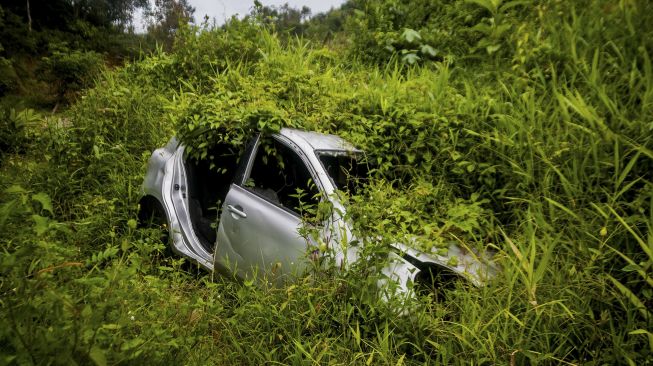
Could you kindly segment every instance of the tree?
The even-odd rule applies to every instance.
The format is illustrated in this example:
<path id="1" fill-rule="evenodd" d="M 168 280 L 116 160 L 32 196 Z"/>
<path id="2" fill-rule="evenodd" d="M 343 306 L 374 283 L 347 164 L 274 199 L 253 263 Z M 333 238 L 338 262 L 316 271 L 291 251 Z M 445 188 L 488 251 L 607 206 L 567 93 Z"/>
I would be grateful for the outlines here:
<path id="1" fill-rule="evenodd" d="M 149 5 L 149 0 L 59 0 L 39 1 L 35 2 L 30 0 L 3 0 L 3 6 L 5 10 L 21 17 L 29 30 L 33 28 L 37 30 L 47 29 L 68 31 L 72 23 L 81 20 L 88 22 L 94 26 L 107 28 L 118 27 L 121 32 L 131 23 L 135 9 L 147 9 Z"/>
<path id="2" fill-rule="evenodd" d="M 31 16 L 30 5 L 29 0 L 27 0 L 26 3 L 26 9 L 28 21 L 28 29 L 30 33 L 32 30 L 32 20 Z"/>
<path id="3" fill-rule="evenodd" d="M 286 3 L 281 6 L 264 6 L 259 1 L 255 1 L 251 15 L 259 21 L 268 25 L 273 25 L 275 30 L 280 33 L 285 33 L 295 35 L 304 35 L 307 26 L 306 22 L 309 18 L 311 14 L 310 8 L 304 5 L 301 9 L 292 7 Z"/>
<path id="4" fill-rule="evenodd" d="M 155 0 L 154 7 L 146 12 L 149 24 L 148 28 L 148 32 L 155 40 L 163 45 L 167 49 L 171 49 L 175 35 L 180 26 L 184 24 L 193 23 L 193 15 L 196 9 L 190 5 L 187 0 Z"/>
<path id="5" fill-rule="evenodd" d="M 101 0 L 107 2 L 107 17 L 115 24 L 120 26 L 124 30 L 132 21 L 133 15 L 137 9 L 149 9 L 149 0 Z"/>

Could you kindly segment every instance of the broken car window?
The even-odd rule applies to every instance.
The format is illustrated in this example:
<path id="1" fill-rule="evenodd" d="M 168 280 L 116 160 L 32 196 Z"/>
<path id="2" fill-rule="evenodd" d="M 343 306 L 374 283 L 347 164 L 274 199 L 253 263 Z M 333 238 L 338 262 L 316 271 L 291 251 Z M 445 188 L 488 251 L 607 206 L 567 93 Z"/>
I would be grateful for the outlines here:
<path id="1" fill-rule="evenodd" d="M 338 190 L 344 191 L 350 194 L 356 194 L 361 185 L 367 181 L 369 170 L 364 154 L 359 152 L 337 151 L 315 151 L 322 165 Z"/>

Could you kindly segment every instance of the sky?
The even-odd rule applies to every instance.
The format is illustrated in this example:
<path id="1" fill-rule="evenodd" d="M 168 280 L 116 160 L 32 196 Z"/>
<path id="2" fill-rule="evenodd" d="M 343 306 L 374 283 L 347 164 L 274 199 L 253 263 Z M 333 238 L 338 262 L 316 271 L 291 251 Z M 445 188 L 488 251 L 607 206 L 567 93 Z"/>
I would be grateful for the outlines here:
<path id="1" fill-rule="evenodd" d="M 222 24 L 233 15 L 238 14 L 242 16 L 248 14 L 253 6 L 254 0 L 189 0 L 190 4 L 196 8 L 195 15 L 196 22 L 201 22 L 206 14 L 211 19 L 215 17 L 218 24 Z M 259 0 L 263 5 L 270 6 L 280 6 L 287 2 L 292 8 L 302 8 L 302 6 L 308 6 L 313 14 L 327 11 L 331 8 L 340 6 L 346 0 Z"/>
<path id="2" fill-rule="evenodd" d="M 214 17 L 219 26 L 232 16 L 237 14 L 243 16 L 249 13 L 254 4 L 254 0 L 188 0 L 191 6 L 196 8 L 194 15 L 196 24 L 202 23 L 205 15 L 209 15 L 210 23 Z M 311 10 L 312 15 L 322 12 L 328 11 L 330 8 L 339 6 L 345 2 L 345 0 L 259 0 L 263 5 L 270 6 L 280 6 L 287 3 L 292 7 L 301 9 L 304 6 L 308 6 Z M 142 16 L 139 12 L 135 17 L 134 21 L 137 31 L 142 31 L 146 28 L 142 23 Z"/>

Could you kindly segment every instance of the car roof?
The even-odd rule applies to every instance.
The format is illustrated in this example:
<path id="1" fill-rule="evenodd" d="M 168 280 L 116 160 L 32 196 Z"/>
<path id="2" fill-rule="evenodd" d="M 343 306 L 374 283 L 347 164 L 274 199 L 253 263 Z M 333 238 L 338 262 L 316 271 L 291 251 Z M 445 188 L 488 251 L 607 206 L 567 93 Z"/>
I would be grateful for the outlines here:
<path id="1" fill-rule="evenodd" d="M 279 134 L 288 138 L 294 142 L 303 142 L 308 145 L 314 150 L 326 150 L 349 151 L 361 151 L 350 143 L 338 136 L 334 135 L 288 128 L 282 128 Z"/>

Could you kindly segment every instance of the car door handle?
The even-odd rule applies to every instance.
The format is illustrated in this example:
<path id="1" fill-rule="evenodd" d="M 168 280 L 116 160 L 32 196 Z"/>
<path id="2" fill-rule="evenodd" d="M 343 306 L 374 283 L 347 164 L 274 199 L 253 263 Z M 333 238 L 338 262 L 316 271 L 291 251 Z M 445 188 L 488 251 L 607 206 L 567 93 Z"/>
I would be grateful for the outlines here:
<path id="1" fill-rule="evenodd" d="M 241 209 L 243 208 L 239 206 L 227 205 L 227 207 L 230 212 L 243 218 L 245 218 L 247 217 L 246 213 Z"/>

